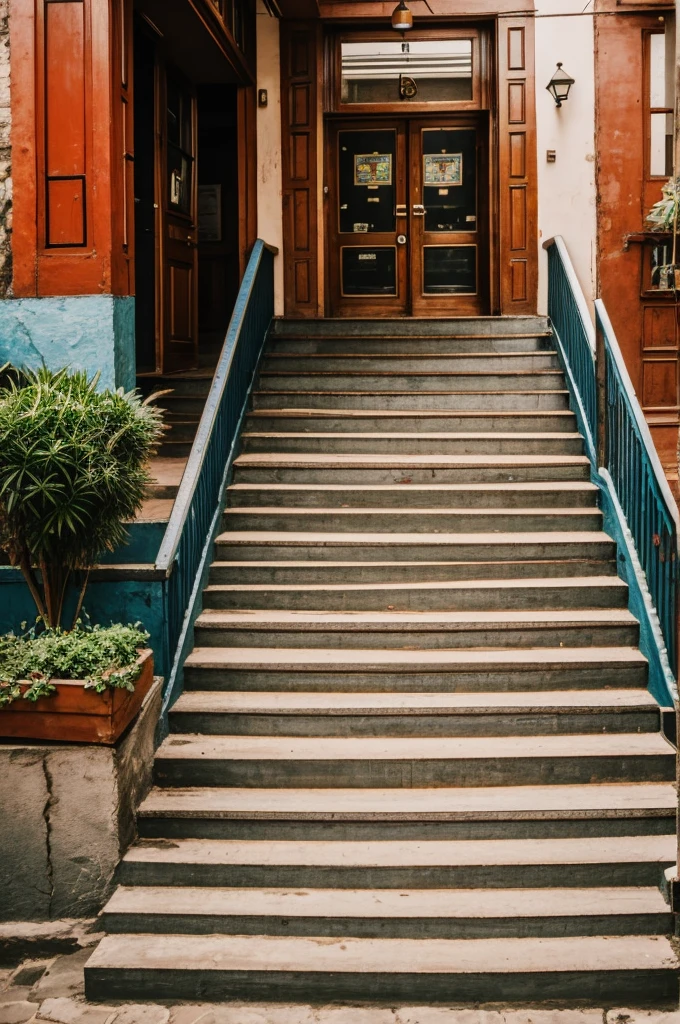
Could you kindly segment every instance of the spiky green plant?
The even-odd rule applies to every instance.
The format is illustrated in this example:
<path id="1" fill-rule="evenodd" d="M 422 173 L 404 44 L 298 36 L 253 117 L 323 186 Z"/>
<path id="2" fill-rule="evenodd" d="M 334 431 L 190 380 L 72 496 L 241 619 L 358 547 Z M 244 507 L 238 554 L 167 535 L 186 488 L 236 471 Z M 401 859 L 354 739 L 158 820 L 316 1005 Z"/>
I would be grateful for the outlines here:
<path id="1" fill-rule="evenodd" d="M 678 216 L 678 206 L 680 202 L 680 179 L 671 178 L 662 188 L 662 198 L 653 205 L 646 219 L 650 229 L 656 231 L 673 231 L 677 228 Z"/>
<path id="2" fill-rule="evenodd" d="M 44 367 L 4 380 L 0 392 L 0 547 L 7 553 L 10 563 L 22 570 L 40 616 L 48 628 L 60 628 L 73 573 L 83 571 L 74 622 L 79 618 L 90 570 L 104 551 L 111 551 L 126 539 L 125 521 L 133 518 L 141 506 L 149 480 L 146 465 L 162 433 L 161 412 L 134 391 L 97 391 L 99 374 L 90 379 L 85 372 L 65 369 L 54 372 Z"/>

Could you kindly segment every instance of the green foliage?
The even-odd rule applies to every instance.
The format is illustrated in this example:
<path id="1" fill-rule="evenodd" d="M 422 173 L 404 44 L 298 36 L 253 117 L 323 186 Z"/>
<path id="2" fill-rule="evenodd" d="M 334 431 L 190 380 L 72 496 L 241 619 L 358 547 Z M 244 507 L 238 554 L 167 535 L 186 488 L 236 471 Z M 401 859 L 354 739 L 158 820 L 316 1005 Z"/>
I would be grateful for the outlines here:
<path id="1" fill-rule="evenodd" d="M 23 371 L 15 376 L 5 370 L 0 387 L 0 547 L 8 554 L 11 564 L 21 567 L 41 617 L 49 628 L 60 626 L 68 587 L 74 571 L 88 571 L 104 552 L 122 544 L 127 536 L 125 521 L 133 519 L 141 506 L 149 482 L 146 465 L 162 433 L 161 412 L 134 391 L 97 391 L 98 375 L 89 380 L 85 372 L 51 371 L 44 367 L 36 371 Z M 78 617 L 87 580 L 86 574 L 77 608 Z"/>
<path id="2" fill-rule="evenodd" d="M 31 702 L 55 693 L 55 688 L 50 681 L 54 678 L 82 680 L 85 688 L 91 688 L 100 693 L 107 689 L 122 688 L 132 691 L 142 668 L 137 662 L 139 650 L 145 646 L 149 636 L 139 625 L 112 625 L 108 627 L 83 625 L 80 621 L 70 633 L 59 629 L 47 629 L 38 634 L 34 628 L 19 636 L 12 633 L 0 637 L 0 709 L 21 696 L 20 684 L 31 684 L 22 696 Z"/>
<path id="3" fill-rule="evenodd" d="M 651 230 L 662 231 L 672 231 L 677 228 L 678 212 L 678 206 L 680 199 L 680 179 L 670 179 L 662 188 L 662 199 L 655 203 L 647 217 L 647 223 Z"/>

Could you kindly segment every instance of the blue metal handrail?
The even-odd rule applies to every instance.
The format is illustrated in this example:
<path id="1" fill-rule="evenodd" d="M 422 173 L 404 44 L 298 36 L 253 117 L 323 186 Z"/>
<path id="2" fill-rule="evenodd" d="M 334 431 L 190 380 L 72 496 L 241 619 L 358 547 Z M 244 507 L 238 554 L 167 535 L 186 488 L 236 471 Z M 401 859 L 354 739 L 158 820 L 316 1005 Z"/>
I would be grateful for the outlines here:
<path id="1" fill-rule="evenodd" d="M 593 459 L 595 439 L 597 434 L 597 399 L 595 361 L 595 332 L 584 296 L 577 279 L 562 237 L 558 236 L 548 244 L 548 308 L 554 330 L 559 338 L 566 358 L 568 384 L 577 401 L 577 414 L 580 429 L 585 438 L 589 456 Z"/>
<path id="2" fill-rule="evenodd" d="M 658 616 L 671 670 L 677 679 L 678 662 L 677 639 L 678 538 L 680 531 L 678 511 L 641 409 L 605 306 L 601 300 L 596 300 L 595 305 L 599 364 L 604 364 L 603 420 L 600 424 L 598 451 L 601 463 L 610 475 L 614 489 L 632 536 L 641 567 L 645 575 L 652 602 Z"/>
<path id="3" fill-rule="evenodd" d="M 258 239 L 253 248 L 240 288 L 212 383 L 167 527 L 156 560 L 156 567 L 165 574 L 164 598 L 165 608 L 165 645 L 171 667 L 165 685 L 164 712 L 179 693 L 184 656 L 188 651 L 214 539 L 220 523 L 225 490 L 243 417 L 247 406 L 254 376 L 274 311 L 273 261 L 277 250 Z"/>
<path id="4" fill-rule="evenodd" d="M 677 639 L 678 581 L 678 539 L 680 535 L 680 518 L 604 304 L 595 300 L 595 328 L 563 240 L 559 235 L 543 245 L 548 251 L 549 276 L 548 309 L 571 396 L 571 403 L 585 440 L 594 482 L 598 484 L 606 529 L 618 542 L 620 574 L 629 583 L 630 607 L 640 622 L 640 646 L 649 660 L 649 688 L 661 704 L 668 705 L 677 697 L 678 649 Z"/>

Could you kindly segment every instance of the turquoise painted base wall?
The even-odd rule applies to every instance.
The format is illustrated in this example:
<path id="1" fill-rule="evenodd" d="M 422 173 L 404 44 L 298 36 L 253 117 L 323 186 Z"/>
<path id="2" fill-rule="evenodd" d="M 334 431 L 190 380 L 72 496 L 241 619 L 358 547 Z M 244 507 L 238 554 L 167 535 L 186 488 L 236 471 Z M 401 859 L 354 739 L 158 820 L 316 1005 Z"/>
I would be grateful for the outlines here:
<path id="1" fill-rule="evenodd" d="M 9 361 L 15 366 L 35 369 L 43 363 L 53 370 L 67 367 L 86 370 L 89 376 L 101 371 L 100 387 L 112 389 L 122 387 L 129 390 L 135 387 L 135 298 L 107 295 L 82 296 L 7 299 L 0 301 L 0 365 Z"/>
<path id="2" fill-rule="evenodd" d="M 85 608 L 92 623 L 107 625 L 118 622 L 127 623 L 140 622 L 150 635 L 150 645 L 154 652 L 154 671 L 156 675 L 166 676 L 168 671 L 166 646 L 165 605 L 163 590 L 164 582 L 159 580 L 119 580 L 115 582 L 107 581 L 91 582 L 86 593 Z M 13 631 L 19 634 L 23 621 L 30 625 L 35 621 L 36 609 L 20 571 L 6 566 L 0 566 L 0 635 Z M 70 601 L 75 611 L 75 593 Z"/>
<path id="3" fill-rule="evenodd" d="M 84 606 L 92 622 L 105 625 L 115 622 L 141 622 L 151 636 L 150 645 L 154 649 L 155 671 L 157 675 L 167 676 L 167 645 L 165 579 L 148 578 L 134 578 L 136 567 L 151 569 L 154 565 L 166 524 L 162 522 L 135 522 L 129 526 L 129 542 L 101 559 L 100 566 L 115 565 L 119 567 L 117 579 L 93 579 L 88 586 Z M 31 624 L 35 621 L 36 609 L 20 570 L 7 565 L 0 565 L 0 635 L 12 631 L 19 634 L 22 622 Z M 76 590 L 72 588 L 67 606 L 67 617 L 75 612 Z M 131 567 L 127 578 L 123 569 L 123 565 Z"/>

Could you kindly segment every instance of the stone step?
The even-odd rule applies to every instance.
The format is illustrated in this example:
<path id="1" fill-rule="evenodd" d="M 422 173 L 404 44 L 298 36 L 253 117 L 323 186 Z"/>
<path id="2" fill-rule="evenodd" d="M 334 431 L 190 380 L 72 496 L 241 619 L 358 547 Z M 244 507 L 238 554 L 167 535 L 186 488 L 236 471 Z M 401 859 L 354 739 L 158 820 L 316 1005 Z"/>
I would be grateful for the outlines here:
<path id="1" fill-rule="evenodd" d="M 596 504 L 598 489 L 588 481 L 548 481 L 544 482 L 516 482 L 489 484 L 358 484 L 351 485 L 331 484 L 231 484 L 227 490 L 227 505 L 232 508 L 267 506 L 279 506 L 301 508 L 384 508 L 412 509 L 457 508 L 593 508 Z"/>
<path id="2" fill-rule="evenodd" d="M 170 900 L 166 886 L 153 887 L 118 887 L 102 912 L 102 924 L 108 933 L 279 935 L 339 937 L 438 939 L 472 939 L 543 936 L 640 935 L 671 934 L 674 918 L 657 887 L 631 887 L 531 889 L 308 889 L 266 888 L 174 887 Z"/>
<path id="3" fill-rule="evenodd" d="M 182 459 L 186 462 L 191 452 L 193 441 L 189 440 L 177 440 L 173 438 L 172 432 L 161 442 L 158 448 L 158 454 L 161 458 L 168 459 Z"/>
<path id="4" fill-rule="evenodd" d="M 337 412 L 349 410 L 450 411 L 496 411 L 500 412 L 569 410 L 569 392 L 561 386 L 545 391 L 519 386 L 513 387 L 509 381 L 504 388 L 494 391 L 462 391 L 454 386 L 441 386 L 428 392 L 416 393 L 410 390 L 390 391 L 381 386 L 369 391 L 341 390 L 329 391 L 296 389 L 292 386 L 279 390 L 256 387 L 251 396 L 254 409 L 299 408 L 331 409 Z"/>
<path id="5" fill-rule="evenodd" d="M 234 483 L 391 484 L 475 483 L 590 480 L 590 463 L 586 456 L 577 454 L 467 454 L 463 453 L 439 455 L 434 454 L 310 453 L 243 453 L 234 460 Z"/>
<path id="6" fill-rule="evenodd" d="M 365 371 L 357 369 L 325 372 L 304 371 L 260 371 L 257 378 L 258 390 L 268 391 L 319 392 L 355 391 L 372 395 L 376 392 L 400 393 L 406 391 L 421 393 L 456 391 L 505 391 L 509 385 L 519 390 L 555 391 L 564 388 L 564 376 L 560 369 L 515 371 L 511 370 L 463 371 Z"/>
<path id="7" fill-rule="evenodd" d="M 496 579 L 455 582 L 332 584 L 274 584 L 270 585 L 244 584 L 210 584 L 203 592 L 203 608 L 227 608 L 354 611 L 371 610 L 389 610 L 402 611 L 522 609 L 549 610 L 626 607 L 628 600 L 628 586 L 616 576 L 599 577 L 535 578 L 510 580 Z"/>
<path id="8" fill-rule="evenodd" d="M 149 496 L 161 500 L 175 499 L 178 492 L 180 482 L 186 466 L 186 459 L 165 459 L 155 456 L 150 461 L 147 467 L 151 481 L 148 490 Z"/>
<path id="9" fill-rule="evenodd" d="M 170 395 L 163 395 L 161 402 L 171 397 L 193 397 L 200 398 L 205 402 L 211 387 L 214 374 L 212 370 L 206 368 L 201 370 L 192 370 L 166 373 L 146 373 L 137 375 L 137 385 L 144 395 L 160 392 L 170 392 Z"/>
<path id="10" fill-rule="evenodd" d="M 661 710 L 647 690 L 601 690 L 597 691 L 468 693 L 344 693 L 184 691 L 171 709 L 169 719 L 171 732 L 201 734 L 284 736 L 490 736 L 601 733 L 659 732 Z"/>
<path id="11" fill-rule="evenodd" d="M 275 356 L 283 353 L 300 355 L 313 354 L 332 355 L 336 353 L 365 355 L 384 354 L 411 354 L 415 351 L 424 355 L 437 355 L 441 352 L 458 354 L 471 353 L 495 354 L 502 355 L 510 353 L 536 353 L 554 349 L 554 339 L 549 335 L 503 335 L 435 336 L 424 336 L 392 335 L 383 337 L 353 336 L 311 336 L 293 335 L 289 336 L 273 334 L 269 339 L 265 350 L 268 356 Z"/>
<path id="12" fill-rule="evenodd" d="M 235 609 L 227 610 L 206 608 L 195 622 L 195 641 L 199 646 L 284 648 L 333 647 L 452 649 L 492 647 L 633 646 L 638 642 L 639 624 L 627 609 L 492 611 L 459 611 L 407 612 L 386 611 L 342 612 L 259 609 Z"/>
<path id="13" fill-rule="evenodd" d="M 289 337 L 316 338 L 347 338 L 366 339 L 374 337 L 405 337 L 418 340 L 439 337 L 450 339 L 477 337 L 550 337 L 553 333 L 547 316 L 489 316 L 448 319 L 414 319 L 399 317 L 392 318 L 386 317 L 350 319 L 344 318 L 274 318 L 269 338 Z"/>
<path id="14" fill-rule="evenodd" d="M 665 869 L 676 862 L 673 835 L 550 839 L 430 840 L 423 842 L 411 840 L 277 841 L 178 839 L 173 843 L 147 839 L 136 842 L 125 854 L 119 868 L 119 881 L 126 886 L 194 886 L 281 887 L 394 890 L 402 887 L 423 890 L 480 888 L 494 891 L 500 888 L 533 889 L 636 886 L 660 886 Z M 203 809 L 209 804 L 227 815 L 234 806 L 272 807 L 273 790 L 263 801 L 261 791 L 236 791 L 236 799 L 230 799 L 229 791 L 203 791 Z M 142 806 L 142 815 L 163 813 L 181 804 L 197 807 L 201 791 L 189 790 L 182 794 L 154 789 Z M 391 791 L 369 791 L 371 799 L 363 802 L 363 813 L 380 817 L 374 801 L 379 792 L 386 793 L 386 813 L 415 814 L 414 791 L 392 799 Z M 322 792 L 295 790 L 292 797 L 300 814 L 311 812 L 315 804 L 326 814 L 333 805 L 333 797 Z M 444 791 L 421 791 L 425 818 L 431 805 L 439 809 L 456 804 L 456 796 L 442 802 Z M 527 802 L 520 792 L 515 802 L 522 808 Z M 291 805 L 290 793 L 286 793 L 282 806 Z M 508 816 L 513 803 L 514 791 L 508 802 Z M 350 813 L 345 800 L 344 814 Z"/>
<path id="15" fill-rule="evenodd" d="M 636 647 L 583 648 L 573 647 L 471 650 L 462 649 L 424 650 L 308 648 L 226 647 L 194 647 L 185 662 L 185 686 L 204 690 L 272 690 L 346 692 L 499 692 L 573 690 L 611 688 L 645 688 L 647 679 L 647 661 Z"/>
<path id="16" fill-rule="evenodd" d="M 367 433 L 321 433 L 301 432 L 251 433 L 245 432 L 240 435 L 242 453 L 300 453 L 304 455 L 315 453 L 330 456 L 335 454 L 358 455 L 431 455 L 437 457 L 459 454 L 468 455 L 583 455 L 583 440 L 580 434 L 563 432 L 551 433 L 490 432 L 476 433 L 469 432 Z"/>
<path id="17" fill-rule="evenodd" d="M 164 423 L 168 431 L 165 436 L 166 440 L 174 443 L 179 442 L 193 442 L 195 437 L 199 422 L 199 417 L 194 418 L 187 415 L 182 415 L 176 416 L 171 414 L 167 414 L 164 418 Z"/>
<path id="18" fill-rule="evenodd" d="M 450 373 L 523 373 L 529 371 L 561 371 L 557 351 L 548 349 L 534 352 L 512 351 L 504 353 L 475 351 L 456 352 L 453 343 L 444 343 L 436 353 L 416 351 L 417 343 L 413 343 L 407 352 L 393 352 L 388 347 L 385 351 L 366 353 L 348 352 L 343 349 L 330 353 L 314 353 L 266 352 L 261 362 L 261 373 L 295 373 L 302 377 L 310 373 L 330 373 L 342 375 L 346 373 L 378 374 L 391 373 L 445 374 Z"/>
<path id="19" fill-rule="evenodd" d="M 315 857 L 332 839 L 338 865 L 333 877 L 300 875 L 249 877 L 248 884 L 307 884 L 385 887 L 459 885 L 584 885 L 582 864 L 605 861 L 601 872 L 594 877 L 588 867 L 588 885 L 658 884 L 663 870 L 675 861 L 675 822 L 678 799 L 673 784 L 648 783 L 505 787 L 348 789 L 257 788 L 154 788 L 141 805 L 137 823 L 142 842 L 129 851 L 122 865 L 121 881 L 127 884 L 245 884 L 243 877 L 214 875 L 215 850 L 226 848 L 223 841 L 247 841 L 258 864 L 263 857 L 261 843 L 304 843 Z M 434 851 L 438 842 L 447 865 L 452 863 L 451 841 L 467 844 L 454 849 L 467 855 L 468 873 L 453 884 L 451 876 L 431 877 L 431 864 L 419 875 L 394 842 L 406 842 L 419 858 Z M 348 876 L 349 861 L 343 861 L 342 844 L 358 842 L 375 844 L 372 849 L 397 858 L 388 877 L 366 879 L 364 863 Z M 519 882 L 516 866 L 507 874 L 477 870 L 484 841 L 486 859 L 494 852 L 510 855 L 509 841 L 523 841 L 522 858 L 530 857 Z M 189 880 L 184 869 L 188 849 L 205 851 L 205 868 L 200 883 L 194 868 Z M 618 864 L 622 858 L 639 862 L 641 849 L 646 850 L 653 867 L 613 872 L 607 850 Z M 534 857 L 544 864 L 551 848 L 560 866 L 538 880 Z M 173 866 L 168 874 L 159 873 L 159 859 Z M 569 881 L 563 864 L 571 857 L 573 880 Z M 156 865 L 142 871 L 139 860 Z M 589 855 L 576 841 L 590 843 Z M 221 840 L 213 850 L 206 840 Z M 547 841 L 563 843 L 560 847 L 549 848 Z M 540 845 L 531 852 L 532 840 L 540 840 Z M 666 857 L 657 870 L 653 863 Z"/>
<path id="20" fill-rule="evenodd" d="M 297 561 L 215 561 L 210 565 L 209 584 L 260 585 L 348 584 L 379 583 L 393 585 L 412 583 L 464 580 L 519 579 L 616 575 L 616 563 L 614 559 L 567 558 L 491 561 L 431 561 L 412 562 L 404 561 L 346 562 L 301 560 Z"/>
<path id="21" fill-rule="evenodd" d="M 169 416 L 179 419 L 199 419 L 203 411 L 208 393 L 202 394 L 178 394 L 173 391 L 157 399 L 154 404 L 160 408 L 166 410 Z"/>
<path id="22" fill-rule="evenodd" d="M 596 1005 L 667 1005 L 677 1001 L 678 960 L 668 939 L 657 936 L 636 936 L 487 939 L 471 940 L 346 938 L 343 942 L 306 937 L 195 935 L 164 936 L 120 935 L 104 937 L 85 967 L 85 997 L 105 999 L 166 999 L 170 985 L 173 998 L 189 1000 L 258 999 L 308 999 L 314 1003 L 360 999 L 414 1002 L 530 1002 L 534 1000 L 590 1000 Z"/>
<path id="23" fill-rule="evenodd" d="M 217 536 L 214 554 L 217 560 L 273 561 L 286 560 L 383 562 L 388 561 L 477 561 L 481 551 L 493 553 L 495 559 L 516 561 L 561 558 L 613 559 L 616 550 L 614 542 L 605 533 L 591 532 L 463 533 L 424 534 L 420 533 L 310 533 L 251 531 L 230 531 Z"/>
<path id="24" fill-rule="evenodd" d="M 477 431 L 572 432 L 576 430 L 575 414 L 568 410 L 540 412 L 434 411 L 331 409 L 292 409 L 256 409 L 247 414 L 244 425 L 247 431 L 266 432 L 285 430 L 296 432 L 346 432 L 365 431 L 380 432 Z"/>
<path id="25" fill-rule="evenodd" d="M 596 508 L 536 508 L 530 507 L 508 508 L 411 508 L 406 495 L 402 508 L 335 508 L 252 507 L 226 508 L 222 518 L 222 527 L 227 535 L 220 535 L 220 543 L 230 532 L 275 532 L 350 533 L 391 533 L 448 534 L 460 532 L 465 534 L 498 532 L 506 533 L 590 531 L 602 532 L 602 512 Z"/>
<path id="26" fill-rule="evenodd" d="M 316 737 L 174 734 L 167 737 L 156 752 L 153 778 L 161 786 L 204 786 L 345 788 L 402 787 L 411 788 L 487 786 L 575 785 L 592 783 L 669 782 L 675 779 L 675 751 L 659 733 L 533 736 L 529 745 L 522 736 L 480 737 Z"/>

